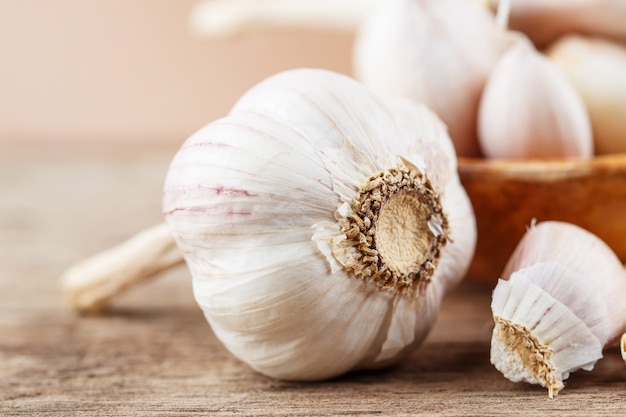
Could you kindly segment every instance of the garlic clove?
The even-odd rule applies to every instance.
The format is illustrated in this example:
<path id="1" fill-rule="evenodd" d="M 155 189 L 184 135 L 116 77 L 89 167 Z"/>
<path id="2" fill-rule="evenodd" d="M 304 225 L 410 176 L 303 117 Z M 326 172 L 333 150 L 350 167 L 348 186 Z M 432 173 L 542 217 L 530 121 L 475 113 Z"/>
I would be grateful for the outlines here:
<path id="1" fill-rule="evenodd" d="M 478 117 L 479 140 L 484 155 L 491 158 L 537 158 L 560 157 L 590 157 L 593 153 L 593 141 L 589 118 L 584 104 L 579 94 L 563 73 L 549 60 L 537 51 L 528 41 L 520 40 L 513 45 L 503 56 L 489 77 L 481 100 Z"/>
<path id="2" fill-rule="evenodd" d="M 576 33 L 600 36 L 618 40 L 626 40 L 626 26 L 624 22 L 626 15 L 626 3 L 622 0 L 578 0 L 574 2 L 567 0 L 516 0 L 511 2 L 510 24 L 511 29 L 523 32 L 539 47 L 544 47 L 555 41 L 562 36 L 572 33 Z M 505 0 L 490 0 L 493 9 Z"/>
<path id="3" fill-rule="evenodd" d="M 626 46 L 606 40 L 573 35 L 562 37 L 547 50 L 547 55 L 568 77 L 582 97 L 590 117 L 593 133 L 595 153 L 604 154 L 626 152 L 626 76 Z"/>
<path id="4" fill-rule="evenodd" d="M 547 387 L 551 398 L 562 389 L 570 373 L 580 369 L 591 370 L 597 360 L 601 358 L 603 348 L 612 343 L 626 330 L 626 309 L 621 305 L 620 296 L 626 293 L 626 273 L 614 253 L 597 237 L 577 226 L 560 222 L 543 222 L 531 227 L 514 252 L 493 294 L 492 304 L 495 326 L 492 337 L 491 362 L 506 377 L 514 382 L 523 381 Z"/>
<path id="5" fill-rule="evenodd" d="M 572 285 L 572 281 L 584 284 L 584 279 L 556 264 L 540 263 L 513 273 L 508 281 L 500 281 L 494 291 L 492 309 L 496 325 L 493 330 L 491 354 L 491 362 L 508 379 L 515 382 L 524 381 L 534 384 L 538 384 L 548 389 L 550 398 L 557 394 L 564 386 L 563 381 L 568 378 L 570 373 L 579 369 L 591 370 L 596 361 L 602 357 L 603 340 L 589 327 L 587 322 L 580 318 L 570 306 L 575 303 L 584 306 L 588 315 L 595 315 L 601 318 L 582 316 L 601 326 L 608 318 L 606 309 L 600 302 L 592 306 L 585 297 L 566 298 L 569 304 L 564 303 L 550 294 L 560 295 L 558 290 L 567 291 Z M 548 277 L 553 278 L 556 274 L 566 279 L 559 279 L 560 285 L 552 288 L 553 292 L 546 290 L 532 280 Z M 600 310 L 593 310 L 598 305 Z"/>
<path id="6" fill-rule="evenodd" d="M 542 262 L 555 262 L 583 277 L 587 277 L 586 284 L 570 284 L 575 294 L 589 294 L 598 294 L 592 301 L 601 300 L 608 310 L 610 320 L 605 323 L 608 327 L 604 343 L 614 344 L 626 329 L 626 307 L 619 300 L 622 294 L 626 294 L 626 272 L 621 262 L 610 247 L 597 236 L 578 226 L 568 223 L 556 221 L 545 221 L 531 226 L 514 251 L 504 269 L 503 278 L 509 277 L 514 271 Z M 551 280 L 556 278 L 536 277 L 537 282 L 547 288 Z M 550 290 L 556 298 L 570 294 L 564 290 Z M 598 306 L 588 309 L 584 316 L 593 317 L 592 313 L 600 310 Z M 565 299 L 561 300 L 573 309 L 573 303 Z M 578 312 L 579 317 L 583 318 L 582 312 Z"/>
<path id="7" fill-rule="evenodd" d="M 447 126 L 458 155 L 465 156 L 478 156 L 480 152 L 477 138 L 476 121 L 480 97 L 488 75 L 495 65 L 506 44 L 504 33 L 496 26 L 494 16 L 482 6 L 467 0 L 391 0 L 379 3 L 359 28 L 354 47 L 353 65 L 355 76 L 378 94 L 405 97 L 424 104 L 433 110 Z"/>
<path id="8" fill-rule="evenodd" d="M 620 348 L 622 357 L 626 363 L 626 334 L 625 332 L 622 336 L 620 344 Z"/>
<path id="9" fill-rule="evenodd" d="M 576 316 L 568 307 L 555 299 L 547 292 L 530 281 L 522 270 L 512 275 L 509 281 L 500 281 L 496 288 L 492 305 L 495 325 L 492 336 L 490 357 L 493 365 L 508 379 L 514 382 L 525 381 L 532 384 L 538 384 L 548 389 L 549 397 L 553 398 L 564 386 L 563 381 L 568 378 L 570 372 L 580 369 L 591 370 L 596 361 L 602 357 L 602 344 L 581 319 Z M 573 345 L 572 340 L 580 341 Z M 533 273 L 542 273 L 539 269 Z"/>
<path id="10" fill-rule="evenodd" d="M 315 380 L 329 378 L 351 370 L 378 368 L 397 361 L 422 342 L 431 327 L 445 291 L 460 280 L 469 266 L 476 237 L 472 207 L 458 179 L 454 149 L 442 123 L 427 109 L 405 100 L 383 100 L 372 95 L 366 88 L 350 78 L 322 70 L 291 70 L 269 78 L 243 95 L 226 118 L 211 123 L 188 139 L 172 161 L 164 189 L 164 215 L 192 273 L 195 297 L 218 338 L 236 356 L 261 373 L 278 379 Z"/>

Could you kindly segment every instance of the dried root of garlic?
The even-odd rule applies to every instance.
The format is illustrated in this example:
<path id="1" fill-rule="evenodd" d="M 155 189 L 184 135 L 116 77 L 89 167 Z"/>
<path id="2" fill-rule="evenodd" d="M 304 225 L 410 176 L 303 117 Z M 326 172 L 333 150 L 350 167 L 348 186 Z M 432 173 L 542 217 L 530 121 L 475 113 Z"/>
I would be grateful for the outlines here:
<path id="1" fill-rule="evenodd" d="M 491 344 L 491 363 L 508 379 L 515 382 L 524 381 L 547 388 L 550 399 L 558 394 L 571 372 L 581 369 L 590 370 L 601 357 L 603 348 L 615 342 L 626 329 L 626 310 L 622 301 L 626 288 L 626 274 L 620 261 L 608 246 L 594 235 L 574 225 L 550 221 L 532 226 L 517 247 L 494 291 L 491 305 L 495 323 Z"/>

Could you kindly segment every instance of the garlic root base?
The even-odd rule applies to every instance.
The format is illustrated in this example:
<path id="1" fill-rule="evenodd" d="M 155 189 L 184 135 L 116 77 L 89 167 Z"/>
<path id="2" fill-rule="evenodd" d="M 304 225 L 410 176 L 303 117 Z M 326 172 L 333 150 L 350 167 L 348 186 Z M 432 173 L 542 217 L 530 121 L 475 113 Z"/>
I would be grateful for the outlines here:
<path id="1" fill-rule="evenodd" d="M 163 223 L 143 231 L 114 247 L 76 264 L 64 272 L 61 277 L 63 293 L 70 307 L 76 311 L 97 313 L 105 309 L 111 300 L 117 295 L 137 284 L 154 277 L 159 273 L 185 261 L 178 249 L 167 225 Z"/>

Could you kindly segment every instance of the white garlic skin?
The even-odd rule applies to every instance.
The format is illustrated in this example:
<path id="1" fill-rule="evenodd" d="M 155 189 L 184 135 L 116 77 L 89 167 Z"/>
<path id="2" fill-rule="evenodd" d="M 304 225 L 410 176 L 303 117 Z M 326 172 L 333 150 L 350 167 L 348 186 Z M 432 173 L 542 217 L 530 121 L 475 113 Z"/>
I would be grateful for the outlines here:
<path id="1" fill-rule="evenodd" d="M 595 154 L 603 154 L 621 153 L 626 152 L 626 45 L 598 38 L 592 38 L 574 35 L 570 35 L 562 38 L 552 45 L 546 53 L 551 60 L 566 74 L 582 97 L 590 116 L 593 133 Z"/>
<path id="2" fill-rule="evenodd" d="M 515 0 L 511 2 L 509 22 L 511 29 L 523 32 L 540 48 L 548 45 L 564 35 L 575 33 L 599 36 L 622 41 L 626 40 L 626 2 L 622 0 Z M 491 5 L 495 8 L 502 0 L 491 0 Z"/>
<path id="3" fill-rule="evenodd" d="M 354 50 L 354 72 L 356 77 L 377 93 L 405 97 L 424 104 L 434 111 L 447 126 L 458 155 L 475 157 L 480 155 L 476 129 L 476 121 L 480 96 L 488 75 L 496 63 L 505 45 L 503 33 L 496 27 L 494 17 L 484 7 L 467 0 L 389 0 L 380 3 L 358 30 Z"/>
<path id="4" fill-rule="evenodd" d="M 570 373 L 580 369 L 591 370 L 602 355 L 603 347 L 616 342 L 626 329 L 626 309 L 622 300 L 626 292 L 626 272 L 614 252 L 599 238 L 578 226 L 562 222 L 550 221 L 532 225 L 513 253 L 493 293 L 492 306 L 495 324 L 491 344 L 491 363 L 508 379 L 515 382 L 524 381 L 546 387 L 551 398 L 561 390 Z"/>
<path id="5" fill-rule="evenodd" d="M 192 273 L 194 295 L 217 337 L 232 353 L 258 371 L 273 378 L 291 380 L 321 380 L 355 369 L 381 367 L 397 361 L 423 340 L 431 327 L 444 292 L 462 278 L 472 258 L 476 235 L 472 207 L 457 177 L 454 150 L 443 125 L 428 109 L 406 102 L 387 102 L 376 98 L 364 87 L 348 77 L 321 70 L 292 70 L 273 76 L 251 89 L 240 99 L 229 116 L 208 125 L 189 138 L 172 161 L 164 189 L 164 214 Z M 440 194 L 450 227 L 450 242 L 443 247 L 439 264 L 426 290 L 412 297 L 380 289 L 349 274 L 327 249 L 330 242 L 343 236 L 335 218 L 354 198 L 363 182 L 373 173 L 404 163 L 420 167 Z"/>
<path id="6" fill-rule="evenodd" d="M 593 139 L 589 117 L 582 98 L 568 79 L 551 61 L 534 49 L 530 43 L 520 38 L 503 56 L 489 77 L 480 104 L 478 125 L 480 145 L 485 156 L 491 158 L 508 158 L 512 159 L 566 157 L 579 157 L 584 158 L 593 156 Z"/>
<path id="7" fill-rule="evenodd" d="M 508 262 L 503 272 L 503 277 L 509 277 L 513 272 L 539 263 L 550 262 L 555 262 L 574 272 L 585 280 L 585 286 L 591 286 L 591 290 L 582 292 L 586 297 L 590 294 L 596 294 L 598 301 L 606 305 L 610 319 L 606 336 L 600 337 L 603 345 L 615 343 L 626 329 L 626 305 L 620 301 L 626 293 L 626 272 L 620 260 L 610 247 L 597 236 L 578 226 L 564 222 L 552 221 L 546 221 L 531 227 L 517 247 Z M 582 317 L 585 313 L 581 312 L 577 315 Z"/>

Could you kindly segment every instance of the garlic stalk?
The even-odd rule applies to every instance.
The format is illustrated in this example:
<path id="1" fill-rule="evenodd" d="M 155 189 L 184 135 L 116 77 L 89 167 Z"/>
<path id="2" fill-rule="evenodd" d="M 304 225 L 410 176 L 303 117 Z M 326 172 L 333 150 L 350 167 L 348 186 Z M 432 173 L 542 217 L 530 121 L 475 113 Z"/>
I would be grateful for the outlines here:
<path id="1" fill-rule="evenodd" d="M 196 35 L 217 38 L 223 38 L 280 28 L 294 28 L 325 29 L 345 31 L 354 31 L 364 17 L 378 0 L 201 0 L 193 7 L 190 18 L 190 28 Z"/>
<path id="2" fill-rule="evenodd" d="M 596 154 L 605 154 L 626 152 L 626 46 L 598 38 L 589 38 L 581 36 L 570 35 L 562 38 L 550 47 L 547 52 L 548 57 L 567 75 L 583 99 L 590 116 Z"/>
<path id="3" fill-rule="evenodd" d="M 354 74 L 376 93 L 404 97 L 423 103 L 433 110 L 446 124 L 459 156 L 478 156 L 480 151 L 477 139 L 476 122 L 480 96 L 488 76 L 507 42 L 504 32 L 496 26 L 494 16 L 485 8 L 472 1 L 466 0 L 390 0 L 381 3 L 376 7 L 358 30 L 354 50 Z"/>
<path id="4" fill-rule="evenodd" d="M 590 157 L 593 153 L 593 138 L 588 114 L 581 97 L 565 75 L 549 60 L 535 49 L 531 43 L 523 38 L 519 38 L 502 57 L 490 75 L 482 95 L 478 117 L 478 124 L 480 145 L 485 156 L 494 158 Z"/>
<path id="5" fill-rule="evenodd" d="M 476 235 L 472 207 L 458 179 L 453 146 L 438 118 L 424 107 L 402 100 L 383 100 L 372 95 L 365 87 L 345 76 L 322 70 L 291 70 L 269 78 L 245 93 L 228 116 L 206 126 L 188 139 L 171 163 L 164 189 L 164 214 L 191 271 L 195 297 L 217 337 L 233 354 L 264 375 L 287 380 L 316 380 L 329 378 L 354 369 L 377 368 L 397 361 L 423 340 L 434 321 L 443 294 L 463 277 L 472 257 Z"/>
<path id="6" fill-rule="evenodd" d="M 531 226 L 513 253 L 494 291 L 491 305 L 495 324 L 491 344 L 491 363 L 508 379 L 515 382 L 524 381 L 547 388 L 550 399 L 559 393 L 570 373 L 580 369 L 591 370 L 607 345 L 615 343 L 626 328 L 626 307 L 622 301 L 626 292 L 626 272 L 618 258 L 608 246 L 596 236 L 577 226 L 566 223 L 550 221 Z"/>
<path id="7" fill-rule="evenodd" d="M 125 290 L 134 286 L 140 282 L 157 276 L 160 272 L 175 266 L 183 262 L 182 255 L 176 246 L 167 225 L 163 223 L 141 232 L 117 246 L 78 263 L 74 265 L 64 272 L 61 278 L 63 292 L 68 304 L 74 309 L 83 312 L 98 312 L 104 310 L 112 299 Z"/>
<path id="8" fill-rule="evenodd" d="M 575 33 L 606 37 L 617 40 L 626 40 L 626 26 L 624 22 L 626 18 L 626 2 L 622 0 L 516 0 L 511 2 L 510 25 L 511 29 L 525 33 L 538 47 L 544 47 L 555 41 L 560 37 L 570 33 Z M 497 7 L 503 0 L 491 0 L 492 7 Z"/>

